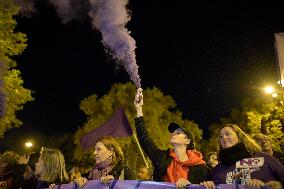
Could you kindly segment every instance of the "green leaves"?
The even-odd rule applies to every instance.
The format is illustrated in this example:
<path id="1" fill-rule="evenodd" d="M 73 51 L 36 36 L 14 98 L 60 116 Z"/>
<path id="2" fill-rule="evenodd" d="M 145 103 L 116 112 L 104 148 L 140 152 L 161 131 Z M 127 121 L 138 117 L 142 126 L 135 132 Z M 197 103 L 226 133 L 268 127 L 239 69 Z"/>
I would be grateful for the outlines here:
<path id="1" fill-rule="evenodd" d="M 0 0 L 0 62 L 3 64 L 0 68 L 1 77 L 0 78 L 3 83 L 0 90 L 5 98 L 5 114 L 3 118 L 0 118 L 0 137 L 3 137 L 5 130 L 15 127 L 19 127 L 22 123 L 16 116 L 16 112 L 23 109 L 23 105 L 27 102 L 33 100 L 30 90 L 23 87 L 23 81 L 20 75 L 20 71 L 12 68 L 16 66 L 16 62 L 12 58 L 12 56 L 17 55 L 23 52 L 27 45 L 26 43 L 27 39 L 25 34 L 18 32 L 14 31 L 17 23 L 13 16 L 14 16 L 18 13 L 18 9 L 12 2 L 8 0 L 4 1 Z"/>
<path id="2" fill-rule="evenodd" d="M 87 122 L 80 128 L 79 128 L 75 134 L 75 143 L 78 145 L 73 156 L 79 160 L 91 154 L 82 151 L 79 144 L 80 137 L 99 126 L 111 117 L 119 107 L 123 107 L 133 130 L 135 130 L 134 125 L 134 119 L 136 116 L 136 110 L 133 103 L 136 90 L 133 84 L 129 83 L 124 84 L 114 84 L 108 93 L 101 97 L 94 94 L 84 99 L 80 104 L 80 109 L 87 115 Z M 191 121 L 182 119 L 182 114 L 179 110 L 169 111 L 177 107 L 172 97 L 165 95 L 162 91 L 155 87 L 143 90 L 144 103 L 143 108 L 144 117 L 149 135 L 152 138 L 159 148 L 165 149 L 170 147 L 169 141 L 170 137 L 170 133 L 168 132 L 167 127 L 170 122 L 174 121 L 186 127 L 190 127 L 190 128 L 198 144 L 202 140 L 202 130 L 199 129 L 198 125 Z M 122 146 L 127 160 L 130 167 L 134 170 L 143 163 L 142 157 L 138 149 L 137 143 L 132 136 L 118 140 Z"/>
<path id="3" fill-rule="evenodd" d="M 274 150 L 279 151 L 284 151 L 284 125 L 283 127 L 284 121 L 284 106 L 276 100 L 260 98 L 256 98 L 252 99 L 245 99 L 242 104 L 242 108 L 240 110 L 232 109 L 230 116 L 221 119 L 220 123 L 210 126 L 211 137 L 209 140 L 209 148 L 206 148 L 206 151 L 214 151 L 219 144 L 212 144 L 218 141 L 220 127 L 225 123 L 235 123 L 239 125 L 244 131 L 252 136 L 257 133 L 261 132 L 271 138 Z"/>

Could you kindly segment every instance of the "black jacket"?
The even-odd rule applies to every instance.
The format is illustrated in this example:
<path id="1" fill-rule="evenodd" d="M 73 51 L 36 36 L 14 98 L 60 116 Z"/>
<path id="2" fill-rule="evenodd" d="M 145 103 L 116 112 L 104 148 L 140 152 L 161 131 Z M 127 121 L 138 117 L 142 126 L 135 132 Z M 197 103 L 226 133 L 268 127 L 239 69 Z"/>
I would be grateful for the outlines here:
<path id="1" fill-rule="evenodd" d="M 164 181 L 164 177 L 166 174 L 167 167 L 169 166 L 173 159 L 169 154 L 170 149 L 166 150 L 160 150 L 155 144 L 152 139 L 148 137 L 148 134 L 145 125 L 144 119 L 141 115 L 141 117 L 135 118 L 135 123 L 138 139 L 143 148 L 147 155 L 151 160 L 153 164 L 154 168 L 153 177 L 154 181 Z M 198 184 L 203 181 L 210 180 L 211 178 L 211 173 L 209 168 L 205 164 L 203 165 L 198 165 L 190 167 L 189 168 L 189 173 L 188 180 L 193 184 Z"/>
<path id="2" fill-rule="evenodd" d="M 109 174 L 110 174 L 111 176 L 112 174 L 115 179 L 119 179 L 120 176 L 122 171 L 124 170 L 124 180 L 135 180 L 135 178 L 134 174 L 131 169 L 127 167 L 127 166 L 120 163 L 118 164 L 113 168 Z"/>

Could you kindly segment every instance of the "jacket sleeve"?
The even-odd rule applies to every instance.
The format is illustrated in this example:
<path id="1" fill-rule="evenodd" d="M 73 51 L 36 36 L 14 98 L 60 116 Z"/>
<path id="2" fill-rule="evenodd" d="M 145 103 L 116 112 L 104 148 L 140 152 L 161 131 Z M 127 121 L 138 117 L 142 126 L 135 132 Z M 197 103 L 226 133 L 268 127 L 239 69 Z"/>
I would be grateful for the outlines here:
<path id="1" fill-rule="evenodd" d="M 144 120 L 143 116 L 141 116 L 136 118 L 135 119 L 135 125 L 138 139 L 143 149 L 149 158 L 153 161 L 157 156 L 158 155 L 163 151 L 159 149 L 153 141 L 148 135 L 148 133 L 146 129 Z"/>
<path id="2" fill-rule="evenodd" d="M 277 181 L 281 182 L 283 187 L 284 187 L 284 167 L 280 162 L 279 160 L 274 157 L 270 156 L 265 157 L 268 158 L 269 158 L 267 162 L 269 162 L 269 167 L 270 165 L 272 172 L 273 170 L 273 174 Z"/>
<path id="3" fill-rule="evenodd" d="M 189 181 L 193 184 L 199 184 L 204 181 L 207 181 L 212 180 L 212 176 L 211 171 L 207 165 L 205 164 L 201 165 L 195 166 L 191 168 L 189 168 L 189 174 L 190 172 L 189 177 Z"/>

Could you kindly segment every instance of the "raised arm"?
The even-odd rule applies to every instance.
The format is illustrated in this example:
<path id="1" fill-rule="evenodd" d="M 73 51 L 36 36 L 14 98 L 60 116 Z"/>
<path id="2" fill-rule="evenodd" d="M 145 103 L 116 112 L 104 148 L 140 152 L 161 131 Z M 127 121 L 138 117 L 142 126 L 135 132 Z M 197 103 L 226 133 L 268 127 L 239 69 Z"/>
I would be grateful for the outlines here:
<path id="1" fill-rule="evenodd" d="M 142 90 L 143 89 L 139 88 L 136 93 L 134 101 L 135 109 L 136 107 L 137 116 L 135 119 L 135 125 L 138 139 L 142 147 L 146 153 L 149 158 L 154 162 L 157 157 L 157 156 L 161 151 L 156 145 L 153 141 L 149 136 L 147 131 L 146 128 L 143 116 L 143 109 L 142 111 L 143 103 L 143 97 Z"/>

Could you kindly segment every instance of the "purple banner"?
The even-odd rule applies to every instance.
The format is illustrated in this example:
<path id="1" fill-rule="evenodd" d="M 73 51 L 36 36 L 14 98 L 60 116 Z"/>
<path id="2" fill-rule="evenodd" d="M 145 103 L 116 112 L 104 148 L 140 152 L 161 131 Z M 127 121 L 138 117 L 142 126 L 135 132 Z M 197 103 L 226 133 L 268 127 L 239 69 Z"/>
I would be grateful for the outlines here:
<path id="1" fill-rule="evenodd" d="M 133 180 L 115 180 L 109 184 L 107 185 L 101 183 L 100 181 L 96 180 L 91 180 L 82 188 L 87 189 L 176 189 L 175 184 L 166 182 L 143 181 Z M 53 188 L 55 189 L 79 189 L 79 187 L 75 184 L 61 184 L 63 185 L 58 185 Z M 235 185 L 231 184 L 221 184 L 216 187 L 216 188 L 221 189 L 235 189 Z M 200 185 L 194 184 L 192 184 L 187 187 L 187 189 L 205 189 L 205 187 Z M 244 185 L 240 185 L 239 184 L 238 189 L 247 189 Z M 269 187 L 262 187 L 262 189 L 269 189 Z"/>

